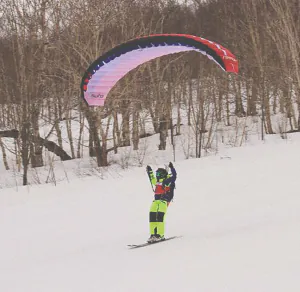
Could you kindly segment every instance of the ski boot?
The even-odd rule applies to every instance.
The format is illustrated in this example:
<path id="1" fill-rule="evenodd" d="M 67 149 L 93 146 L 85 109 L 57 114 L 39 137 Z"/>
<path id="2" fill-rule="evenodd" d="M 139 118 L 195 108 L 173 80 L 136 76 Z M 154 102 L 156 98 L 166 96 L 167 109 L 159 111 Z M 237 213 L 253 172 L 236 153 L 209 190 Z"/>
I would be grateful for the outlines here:
<path id="1" fill-rule="evenodd" d="M 158 241 L 164 241 L 165 239 L 164 235 L 160 236 L 161 235 L 157 235 L 158 237 Z"/>
<path id="2" fill-rule="evenodd" d="M 156 241 L 156 235 L 154 234 L 152 234 L 147 241 L 148 243 L 152 243 Z"/>
<path id="3" fill-rule="evenodd" d="M 150 243 L 154 243 L 156 242 L 165 240 L 165 237 L 163 236 L 158 235 L 160 234 L 152 234 L 148 240 L 147 242 Z"/>

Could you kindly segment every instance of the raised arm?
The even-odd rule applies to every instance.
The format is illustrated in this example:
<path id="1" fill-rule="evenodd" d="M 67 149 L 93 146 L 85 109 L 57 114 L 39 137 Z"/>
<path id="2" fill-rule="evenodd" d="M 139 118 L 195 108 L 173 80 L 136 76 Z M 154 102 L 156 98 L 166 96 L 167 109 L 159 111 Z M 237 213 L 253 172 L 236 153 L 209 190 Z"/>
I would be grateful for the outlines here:
<path id="1" fill-rule="evenodd" d="M 155 186 L 157 182 L 155 175 L 154 175 L 151 167 L 149 166 L 147 166 L 146 169 L 148 175 L 150 180 L 151 184 Z"/>
<path id="2" fill-rule="evenodd" d="M 170 161 L 169 166 L 170 169 L 172 174 L 171 177 L 168 178 L 164 181 L 164 185 L 169 185 L 167 184 L 174 183 L 176 181 L 177 177 L 177 173 L 172 163 Z"/>

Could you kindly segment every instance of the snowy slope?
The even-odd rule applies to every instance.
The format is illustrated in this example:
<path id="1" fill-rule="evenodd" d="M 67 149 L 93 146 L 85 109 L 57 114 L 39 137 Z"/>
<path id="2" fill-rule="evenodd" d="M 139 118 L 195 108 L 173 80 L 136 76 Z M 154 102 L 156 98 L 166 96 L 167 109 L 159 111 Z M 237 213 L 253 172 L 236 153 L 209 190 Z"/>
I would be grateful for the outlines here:
<path id="1" fill-rule="evenodd" d="M 183 234 L 182 238 L 136 250 L 127 250 L 127 244 L 144 242 L 148 236 L 148 211 L 152 198 L 151 189 L 143 167 L 120 172 L 118 176 L 103 180 L 93 177 L 62 182 L 58 186 L 44 185 L 19 188 L 17 193 L 14 189 L 0 189 L 0 291 L 9 292 L 97 292 L 101 291 L 112 292 L 194 291 L 217 292 L 300 292 L 300 235 L 299 231 L 300 217 L 299 171 L 300 151 L 300 135 L 295 135 L 284 141 L 277 137 L 270 137 L 267 143 L 226 150 L 226 158 L 221 155 L 199 159 L 184 160 L 174 163 L 179 174 L 174 201 L 167 213 L 166 236 Z"/>

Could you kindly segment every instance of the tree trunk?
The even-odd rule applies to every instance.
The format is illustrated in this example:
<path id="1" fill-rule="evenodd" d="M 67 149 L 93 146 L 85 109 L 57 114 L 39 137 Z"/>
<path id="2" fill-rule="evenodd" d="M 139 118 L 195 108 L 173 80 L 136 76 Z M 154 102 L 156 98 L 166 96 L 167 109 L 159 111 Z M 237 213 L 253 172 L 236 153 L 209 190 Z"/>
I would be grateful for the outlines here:
<path id="1" fill-rule="evenodd" d="M 237 78 L 238 79 L 234 79 L 235 97 L 235 115 L 239 117 L 243 117 L 247 114 L 246 113 L 243 106 L 242 99 L 241 81 Z"/>
<path id="2" fill-rule="evenodd" d="M 193 91 L 192 80 L 191 78 L 188 84 L 189 86 L 188 104 L 188 126 L 191 126 L 191 115 L 193 100 Z"/>
<path id="3" fill-rule="evenodd" d="M 81 110 L 79 110 L 79 121 L 80 125 L 78 141 L 77 146 L 77 158 L 81 158 L 82 157 L 81 152 L 82 147 L 83 143 L 83 139 L 84 125 L 84 117 Z"/>
<path id="4" fill-rule="evenodd" d="M 23 185 L 27 185 L 28 183 L 28 177 L 29 157 L 29 143 L 30 129 L 30 125 L 28 122 L 24 122 L 22 126 L 21 135 L 21 142 L 22 144 L 21 148 L 21 152 L 23 168 Z"/>
<path id="5" fill-rule="evenodd" d="M 58 113 L 58 104 L 56 104 L 59 102 L 55 102 L 53 106 L 54 108 L 54 124 L 55 122 L 54 126 L 57 134 L 58 144 L 61 148 L 63 148 L 62 137 L 62 133 L 61 133 L 59 121 L 60 121 Z"/>
<path id="6" fill-rule="evenodd" d="M 2 151 L 3 162 L 6 170 L 9 170 L 9 167 L 7 159 L 5 147 L 1 137 L 1 134 L 0 137 L 0 147 Z"/>
<path id="7" fill-rule="evenodd" d="M 107 138 L 111 117 L 109 117 L 107 124 L 107 126 L 106 131 L 104 131 L 102 126 L 101 119 L 100 122 L 99 126 L 101 137 L 102 142 L 101 149 L 101 164 L 97 166 L 99 166 L 103 167 L 104 166 L 108 166 L 108 159 L 107 142 Z"/>
<path id="8" fill-rule="evenodd" d="M 248 100 L 247 115 L 250 116 L 256 116 L 257 114 L 257 105 L 258 95 L 259 79 L 258 81 L 259 75 L 254 73 L 253 76 L 252 88 L 251 92 L 251 96 L 247 96 Z"/>
<path id="9" fill-rule="evenodd" d="M 118 147 L 121 146 L 121 136 L 119 128 L 118 120 L 118 116 L 116 111 L 114 111 L 113 114 L 113 120 L 114 118 L 113 125 L 113 138 L 114 152 L 116 155 L 118 151 Z"/>
<path id="10" fill-rule="evenodd" d="M 102 166 L 102 150 L 97 128 L 96 123 L 96 118 L 93 116 L 89 123 L 90 125 L 90 131 L 94 153 L 96 157 L 97 161 L 97 165 L 98 167 Z"/>
<path id="11" fill-rule="evenodd" d="M 221 122 L 222 118 L 223 106 L 224 87 L 224 80 L 221 79 L 221 83 L 218 88 L 218 107 L 216 111 L 216 118 L 217 122 Z"/>
<path id="12" fill-rule="evenodd" d="M 132 114 L 133 121 L 132 138 L 133 146 L 133 150 L 138 150 L 139 146 L 139 114 L 136 108 Z"/>
<path id="13" fill-rule="evenodd" d="M 163 114 L 160 119 L 159 128 L 160 139 L 160 143 L 158 149 L 161 150 L 166 150 L 166 144 L 168 128 L 167 118 L 165 114 Z"/>
<path id="14" fill-rule="evenodd" d="M 30 143 L 30 152 L 31 166 L 34 168 L 38 167 L 42 167 L 44 165 L 42 153 L 43 146 L 38 143 L 39 137 L 40 137 L 39 130 L 39 123 L 40 109 L 38 105 L 37 106 L 35 102 L 31 105 L 31 111 L 30 113 L 31 119 L 32 133 L 29 137 Z"/>
<path id="15" fill-rule="evenodd" d="M 129 146 L 131 145 L 130 138 L 130 116 L 129 112 L 128 105 L 127 103 L 127 108 L 124 108 L 122 111 L 122 146 Z"/>
<path id="16" fill-rule="evenodd" d="M 67 133 L 70 145 L 71 155 L 74 160 L 75 157 L 75 153 L 73 139 L 71 124 L 71 118 L 69 115 L 66 119 L 66 125 Z"/>

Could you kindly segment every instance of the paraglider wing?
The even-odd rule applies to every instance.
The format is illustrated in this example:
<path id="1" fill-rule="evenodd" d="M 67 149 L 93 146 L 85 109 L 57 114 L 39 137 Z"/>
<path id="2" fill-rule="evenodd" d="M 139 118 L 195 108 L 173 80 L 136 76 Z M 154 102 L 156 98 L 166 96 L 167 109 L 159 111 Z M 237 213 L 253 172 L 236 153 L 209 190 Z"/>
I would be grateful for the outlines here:
<path id="1" fill-rule="evenodd" d="M 91 106 L 103 106 L 107 95 L 111 89 L 116 83 L 119 80 L 131 70 L 148 61 L 165 55 L 188 51 L 196 51 L 201 53 L 218 64 L 224 71 L 238 73 L 238 62 L 235 56 L 229 50 L 218 44 L 200 37 L 182 34 L 159 34 L 134 39 L 115 47 L 101 56 L 89 66 L 82 79 L 81 86 L 82 98 Z"/>

